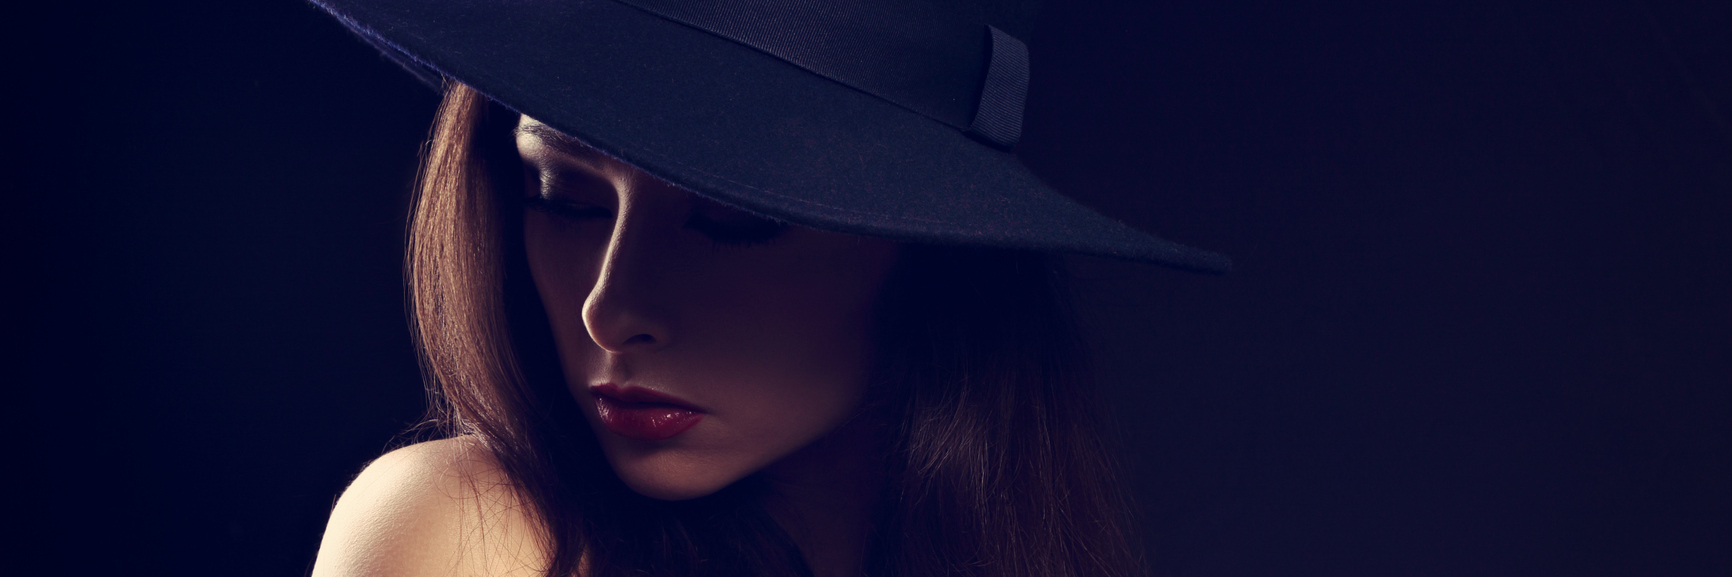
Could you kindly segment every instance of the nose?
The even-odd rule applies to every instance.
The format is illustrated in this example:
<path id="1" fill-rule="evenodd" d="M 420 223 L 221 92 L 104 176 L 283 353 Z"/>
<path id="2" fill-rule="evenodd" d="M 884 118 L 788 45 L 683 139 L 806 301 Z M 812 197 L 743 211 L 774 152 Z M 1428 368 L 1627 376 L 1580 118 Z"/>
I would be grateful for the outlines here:
<path id="1" fill-rule="evenodd" d="M 588 332 L 595 344 L 607 351 L 618 354 L 649 352 L 668 346 L 672 341 L 669 311 L 661 294 L 666 276 L 667 259 L 656 258 L 653 236 L 644 233 L 650 224 L 639 215 L 642 211 L 628 203 L 622 203 L 594 285 L 584 304 L 583 317 Z"/>

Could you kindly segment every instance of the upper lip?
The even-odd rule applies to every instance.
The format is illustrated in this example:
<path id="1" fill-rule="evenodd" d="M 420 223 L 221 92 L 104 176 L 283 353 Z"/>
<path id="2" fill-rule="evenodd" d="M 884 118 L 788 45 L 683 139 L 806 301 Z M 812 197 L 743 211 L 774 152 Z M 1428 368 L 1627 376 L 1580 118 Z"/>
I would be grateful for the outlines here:
<path id="1" fill-rule="evenodd" d="M 589 386 L 591 394 L 604 396 L 620 401 L 632 403 L 649 403 L 670 405 L 697 412 L 706 412 L 690 402 L 672 395 L 637 386 L 621 386 L 611 383 L 602 383 Z"/>

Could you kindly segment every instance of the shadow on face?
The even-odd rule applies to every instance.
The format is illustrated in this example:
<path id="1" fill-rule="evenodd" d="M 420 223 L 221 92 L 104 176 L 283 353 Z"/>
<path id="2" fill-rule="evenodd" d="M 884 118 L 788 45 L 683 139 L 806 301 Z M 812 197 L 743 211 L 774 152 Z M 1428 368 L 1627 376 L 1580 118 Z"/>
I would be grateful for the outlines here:
<path id="1" fill-rule="evenodd" d="M 564 377 L 621 480 L 638 492 L 658 499 L 687 499 L 708 495 L 811 444 L 842 425 L 862 404 L 871 349 L 869 324 L 878 293 L 899 251 L 893 241 L 827 232 L 769 219 L 702 198 L 604 155 L 526 116 L 516 130 L 516 142 L 526 170 L 525 246 L 532 275 L 550 322 Z"/>

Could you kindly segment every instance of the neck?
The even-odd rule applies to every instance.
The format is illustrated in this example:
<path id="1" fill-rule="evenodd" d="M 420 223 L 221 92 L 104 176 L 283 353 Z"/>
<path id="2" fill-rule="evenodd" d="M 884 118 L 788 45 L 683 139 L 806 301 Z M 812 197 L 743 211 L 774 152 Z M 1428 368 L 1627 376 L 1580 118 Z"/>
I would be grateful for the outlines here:
<path id="1" fill-rule="evenodd" d="M 864 573 L 866 555 L 872 529 L 872 516 L 884 483 L 884 444 L 868 418 L 855 418 L 827 436 L 767 467 L 763 474 L 771 490 L 765 501 L 767 510 L 799 548 L 816 577 L 857 577 Z"/>

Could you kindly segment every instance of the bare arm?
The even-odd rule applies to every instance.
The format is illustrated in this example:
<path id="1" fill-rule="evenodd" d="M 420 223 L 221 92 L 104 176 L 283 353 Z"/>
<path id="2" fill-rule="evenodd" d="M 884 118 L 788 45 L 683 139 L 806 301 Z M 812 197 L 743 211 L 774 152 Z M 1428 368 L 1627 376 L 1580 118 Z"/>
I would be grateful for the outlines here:
<path id="1" fill-rule="evenodd" d="M 418 444 L 388 453 L 370 464 L 342 495 L 334 509 L 323 538 L 313 572 L 314 577 L 363 577 L 524 576 L 543 575 L 547 558 L 542 533 L 532 514 L 523 507 L 489 451 L 469 438 L 457 438 Z"/>

